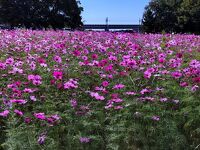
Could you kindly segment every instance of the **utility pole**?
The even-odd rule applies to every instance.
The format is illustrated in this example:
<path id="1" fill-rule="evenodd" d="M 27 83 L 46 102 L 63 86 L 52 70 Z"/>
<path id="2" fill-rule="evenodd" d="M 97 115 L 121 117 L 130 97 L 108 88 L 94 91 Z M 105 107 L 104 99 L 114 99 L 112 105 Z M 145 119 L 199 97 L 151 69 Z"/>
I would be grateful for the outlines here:
<path id="1" fill-rule="evenodd" d="M 105 31 L 109 31 L 109 27 L 108 22 L 108 20 L 109 22 L 108 17 L 106 17 L 106 26 Z"/>
<path id="2" fill-rule="evenodd" d="M 140 32 L 141 28 L 140 30 L 141 25 L 141 21 L 142 22 L 140 18 L 139 21 L 138 33 L 140 33 Z"/>

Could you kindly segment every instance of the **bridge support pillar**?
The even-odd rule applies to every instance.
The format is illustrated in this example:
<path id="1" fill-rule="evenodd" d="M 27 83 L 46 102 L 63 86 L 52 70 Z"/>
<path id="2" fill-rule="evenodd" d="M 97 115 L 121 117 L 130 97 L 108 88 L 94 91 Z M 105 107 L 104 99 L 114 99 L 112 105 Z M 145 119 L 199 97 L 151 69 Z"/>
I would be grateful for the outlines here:
<path id="1" fill-rule="evenodd" d="M 110 26 L 106 25 L 105 31 L 109 31 L 109 27 Z"/>

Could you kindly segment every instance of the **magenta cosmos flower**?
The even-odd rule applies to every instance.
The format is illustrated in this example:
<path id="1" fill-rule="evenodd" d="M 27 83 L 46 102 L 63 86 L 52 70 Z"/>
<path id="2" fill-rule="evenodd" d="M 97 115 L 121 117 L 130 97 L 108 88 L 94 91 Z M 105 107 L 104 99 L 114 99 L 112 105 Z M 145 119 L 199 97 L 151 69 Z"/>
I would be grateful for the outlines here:
<path id="1" fill-rule="evenodd" d="M 5 117 L 7 117 L 9 113 L 9 110 L 6 110 L 2 112 L 1 111 L 0 116 Z"/>
<path id="2" fill-rule="evenodd" d="M 109 84 L 109 82 L 107 81 L 103 81 L 102 84 L 103 87 L 107 87 Z"/>
<path id="3" fill-rule="evenodd" d="M 81 143 L 89 143 L 91 140 L 91 138 L 85 137 L 80 137 L 80 139 L 79 139 Z"/>
<path id="4" fill-rule="evenodd" d="M 63 76 L 63 73 L 58 71 L 54 71 L 53 73 L 53 77 L 58 80 L 61 80 Z"/>
<path id="5" fill-rule="evenodd" d="M 172 72 L 171 76 L 172 74 L 172 78 L 173 77 L 176 79 L 180 78 L 182 75 L 182 73 L 178 71 L 174 71 L 176 72 Z"/>
<path id="6" fill-rule="evenodd" d="M 43 113 L 36 113 L 34 114 L 35 118 L 36 118 L 40 120 L 45 120 L 46 118 L 45 114 Z"/>
<path id="7" fill-rule="evenodd" d="M 15 114 L 19 116 L 23 116 L 23 112 L 19 110 L 15 109 L 14 112 Z"/>
<path id="8" fill-rule="evenodd" d="M 117 84 L 112 88 L 115 89 L 121 89 L 125 87 L 125 85 L 121 84 Z"/>

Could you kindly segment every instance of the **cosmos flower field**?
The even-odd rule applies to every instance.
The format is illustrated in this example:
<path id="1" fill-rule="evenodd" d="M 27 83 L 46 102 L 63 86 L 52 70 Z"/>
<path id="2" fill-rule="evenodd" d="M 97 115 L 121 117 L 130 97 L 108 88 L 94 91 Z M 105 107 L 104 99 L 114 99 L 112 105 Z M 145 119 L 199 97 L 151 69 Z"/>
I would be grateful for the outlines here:
<path id="1" fill-rule="evenodd" d="M 0 149 L 19 150 L 29 149 L 68 150 L 88 150 L 92 149 L 109 150 L 141 150 L 187 150 L 200 148 L 200 50 L 200 36 L 195 35 L 147 34 L 114 33 L 108 32 L 82 32 L 15 30 L 11 31 L 1 30 L 0 33 L 0 145 Z"/>

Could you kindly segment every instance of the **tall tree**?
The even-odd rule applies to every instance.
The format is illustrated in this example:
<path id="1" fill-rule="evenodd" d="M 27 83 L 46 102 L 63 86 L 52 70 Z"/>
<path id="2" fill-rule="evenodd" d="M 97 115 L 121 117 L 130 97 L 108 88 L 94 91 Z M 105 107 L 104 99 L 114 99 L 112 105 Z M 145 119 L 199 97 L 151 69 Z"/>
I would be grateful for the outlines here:
<path id="1" fill-rule="evenodd" d="M 73 0 L 74 1 L 68 1 L 72 3 L 69 3 L 69 6 L 72 6 L 72 9 L 68 9 L 70 10 L 70 13 L 69 13 L 71 17 L 70 20 L 70 26 L 73 28 L 75 28 L 79 26 L 80 28 L 80 25 L 83 25 L 81 21 L 81 17 L 80 15 L 82 10 L 83 12 L 83 8 L 78 6 L 81 4 L 80 1 L 77 1 L 77 2 Z"/>
<path id="2" fill-rule="evenodd" d="M 172 31 L 179 32 L 183 32 L 200 33 L 200 0 L 152 0 L 146 8 L 143 16 L 143 20 L 142 22 L 144 31 L 149 32 L 160 32 L 163 30 L 167 32 L 174 32 Z"/>
<path id="3" fill-rule="evenodd" d="M 183 0 L 182 4 L 181 2 L 181 6 L 178 10 L 178 20 L 181 30 L 183 31 L 196 33 L 200 33 L 200 0 Z"/>
<path id="4" fill-rule="evenodd" d="M 160 32 L 163 30 L 167 31 L 165 32 L 176 31 L 177 29 L 177 12 L 176 10 L 180 4 L 181 0 L 152 0 L 149 4 L 149 5 L 145 7 L 145 11 L 143 17 L 142 23 L 143 23 L 144 30 L 147 32 Z M 152 26 L 154 27 L 152 31 Z"/>
<path id="5" fill-rule="evenodd" d="M 80 7 L 80 1 L 72 0 L 0 0 L 0 19 L 1 17 L 3 23 L 9 24 L 14 27 L 38 28 L 44 28 L 51 27 L 55 29 L 58 28 L 70 27 L 74 29 L 75 28 L 79 27 L 82 25 L 81 16 L 82 7 Z"/>
<path id="6" fill-rule="evenodd" d="M 153 11 L 150 9 L 146 8 L 143 18 L 142 22 L 143 26 L 143 30 L 146 32 L 155 32 L 155 17 Z"/>

